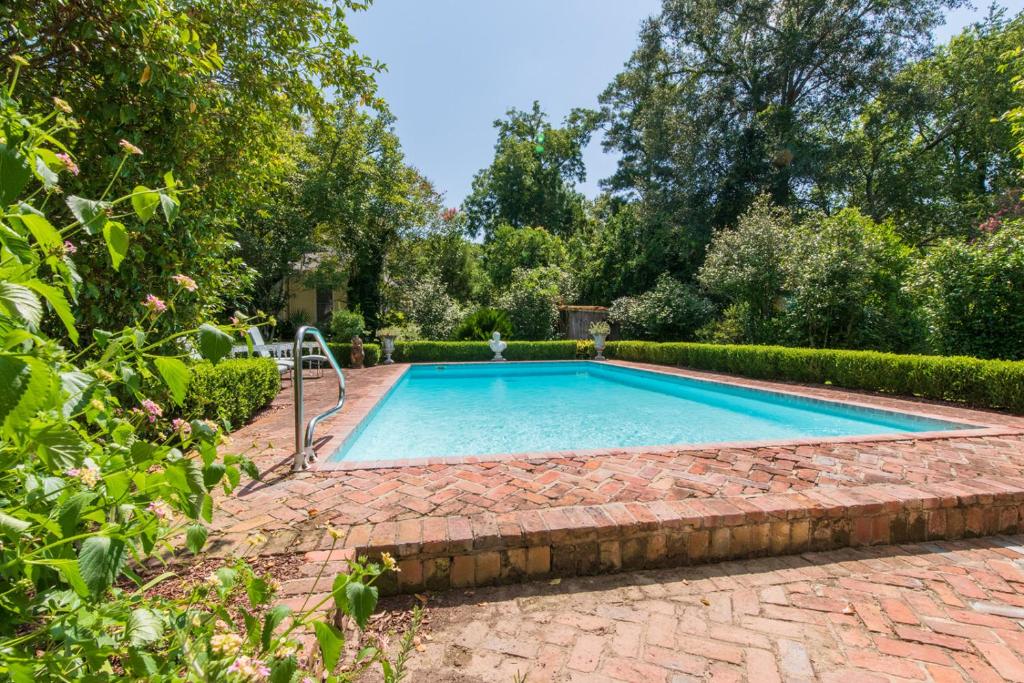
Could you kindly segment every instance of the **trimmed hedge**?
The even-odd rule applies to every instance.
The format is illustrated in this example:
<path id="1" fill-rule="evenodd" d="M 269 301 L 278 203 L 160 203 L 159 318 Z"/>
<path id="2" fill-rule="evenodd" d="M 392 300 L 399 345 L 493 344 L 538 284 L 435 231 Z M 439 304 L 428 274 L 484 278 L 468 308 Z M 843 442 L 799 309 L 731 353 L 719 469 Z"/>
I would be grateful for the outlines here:
<path id="1" fill-rule="evenodd" d="M 338 362 L 343 367 L 350 367 L 351 363 L 351 343 L 328 342 L 328 346 Z M 382 353 L 380 345 L 373 343 L 364 343 L 364 367 L 376 366 L 380 361 L 382 357 Z"/>
<path id="2" fill-rule="evenodd" d="M 491 359 L 494 355 L 486 342 L 471 341 L 467 342 L 421 341 L 398 342 L 392 358 L 397 362 L 439 362 L 484 361 Z M 508 347 L 502 355 L 509 360 L 572 360 L 577 358 L 577 342 L 573 340 L 565 341 L 508 341 Z"/>
<path id="3" fill-rule="evenodd" d="M 217 364 L 199 363 L 191 367 L 191 379 L 183 408 L 185 415 L 203 417 L 226 423 L 233 429 L 246 423 L 259 410 L 271 402 L 281 389 L 280 373 L 272 358 L 241 358 L 224 360 Z"/>
<path id="4" fill-rule="evenodd" d="M 1000 408 L 1024 413 L 1024 361 L 983 360 L 969 357 L 906 355 L 866 351 L 796 348 L 769 346 L 618 341 L 607 343 L 605 355 L 613 359 L 671 365 L 736 374 L 753 378 L 833 385 L 839 387 L 958 402 L 981 408 Z"/>

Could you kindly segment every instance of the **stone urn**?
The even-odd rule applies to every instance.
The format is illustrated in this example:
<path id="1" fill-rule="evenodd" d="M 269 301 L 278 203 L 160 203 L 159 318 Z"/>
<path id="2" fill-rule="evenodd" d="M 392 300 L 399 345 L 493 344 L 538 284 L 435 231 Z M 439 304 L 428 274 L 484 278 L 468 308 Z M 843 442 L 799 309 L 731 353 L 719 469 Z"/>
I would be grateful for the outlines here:
<path id="1" fill-rule="evenodd" d="M 495 354 L 491 361 L 504 361 L 502 353 L 507 347 L 507 343 L 501 340 L 500 332 L 494 331 L 491 339 L 489 342 L 489 346 L 492 352 Z"/>
<path id="2" fill-rule="evenodd" d="M 595 360 L 607 360 L 603 355 L 603 351 L 605 347 L 606 334 L 593 334 L 594 346 L 596 353 Z"/>
<path id="3" fill-rule="evenodd" d="M 351 343 L 351 350 L 350 355 L 351 367 L 355 369 L 362 369 L 365 355 L 362 339 L 357 335 L 352 338 Z"/>
<path id="4" fill-rule="evenodd" d="M 385 357 L 383 364 L 388 365 L 394 363 L 392 356 L 395 350 L 395 343 L 396 337 L 393 335 L 384 335 L 380 337 L 382 343 L 382 347 Z"/>

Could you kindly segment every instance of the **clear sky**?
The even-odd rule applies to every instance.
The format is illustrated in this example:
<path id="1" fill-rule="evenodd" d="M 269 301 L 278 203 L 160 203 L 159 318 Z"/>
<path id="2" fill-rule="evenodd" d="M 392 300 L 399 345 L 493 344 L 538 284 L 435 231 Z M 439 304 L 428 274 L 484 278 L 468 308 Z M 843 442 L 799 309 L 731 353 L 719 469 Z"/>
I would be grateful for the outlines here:
<path id="1" fill-rule="evenodd" d="M 491 124 L 511 107 L 528 108 L 535 98 L 556 124 L 575 107 L 596 107 L 598 95 L 619 71 L 635 46 L 641 21 L 657 11 L 661 0 L 377 0 L 368 11 L 352 14 L 349 23 L 362 52 L 388 65 L 388 71 L 378 77 L 380 91 L 397 117 L 396 127 L 409 163 L 420 169 L 447 197 L 448 205 L 457 206 L 468 193 L 473 175 L 492 161 L 495 133 Z M 586 152 L 588 178 L 581 188 L 590 197 L 597 193 L 597 182 L 614 171 L 615 156 L 603 153 L 596 138 Z M 987 1 L 978 8 L 962 8 L 951 13 L 935 39 L 942 41 L 987 13 Z M 999 4 L 1013 12 L 1024 10 L 1024 0 L 1002 0 Z"/>

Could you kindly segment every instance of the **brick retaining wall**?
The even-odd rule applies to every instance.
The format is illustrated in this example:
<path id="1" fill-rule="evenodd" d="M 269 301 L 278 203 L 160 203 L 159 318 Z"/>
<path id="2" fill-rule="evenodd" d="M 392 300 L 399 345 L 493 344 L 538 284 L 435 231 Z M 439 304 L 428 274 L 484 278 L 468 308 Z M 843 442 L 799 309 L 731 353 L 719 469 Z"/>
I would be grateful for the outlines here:
<path id="1" fill-rule="evenodd" d="M 701 563 L 870 545 L 956 539 L 1017 532 L 1024 527 L 1024 479 L 984 479 L 919 486 L 878 485 L 849 489 L 825 489 L 744 499 L 714 499 L 553 508 L 472 517 L 436 517 L 353 526 L 344 544 L 348 552 L 373 557 L 387 551 L 399 560 L 400 574 L 380 584 L 384 593 L 436 590 Z"/>

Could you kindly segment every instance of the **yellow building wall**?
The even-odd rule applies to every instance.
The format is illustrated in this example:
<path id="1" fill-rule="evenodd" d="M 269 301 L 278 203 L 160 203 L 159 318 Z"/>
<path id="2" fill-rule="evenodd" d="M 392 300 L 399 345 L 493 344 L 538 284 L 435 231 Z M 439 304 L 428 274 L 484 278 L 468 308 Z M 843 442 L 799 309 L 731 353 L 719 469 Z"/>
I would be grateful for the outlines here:
<path id="1" fill-rule="evenodd" d="M 308 321 L 312 324 L 326 322 L 322 320 L 317 320 L 316 311 L 316 291 L 305 286 L 300 281 L 290 280 L 286 284 L 287 299 L 285 309 L 277 316 L 281 319 L 286 320 L 290 319 L 299 312 L 305 313 Z M 335 289 L 333 293 L 333 308 L 343 308 L 347 302 L 347 292 L 343 289 Z"/>

